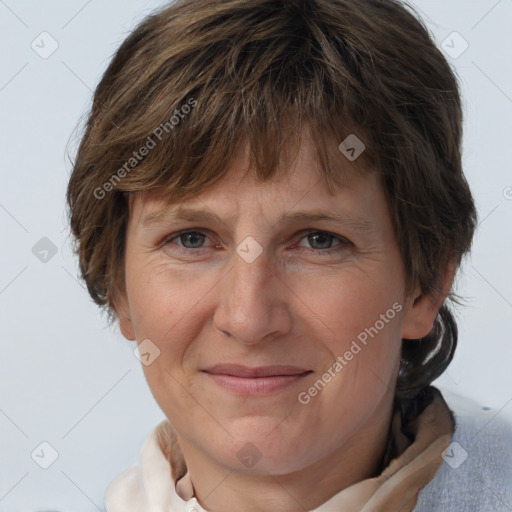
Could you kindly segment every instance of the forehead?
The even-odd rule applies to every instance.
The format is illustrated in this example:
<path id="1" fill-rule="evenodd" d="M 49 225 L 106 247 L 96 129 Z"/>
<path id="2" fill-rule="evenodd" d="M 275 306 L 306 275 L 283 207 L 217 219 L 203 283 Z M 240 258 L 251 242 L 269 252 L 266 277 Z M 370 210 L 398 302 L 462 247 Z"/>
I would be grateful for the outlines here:
<path id="1" fill-rule="evenodd" d="M 195 195 L 169 201 L 159 192 L 138 194 L 133 204 L 131 221 L 143 228 L 157 224 L 171 224 L 175 221 L 200 222 L 218 221 L 227 224 L 236 224 L 238 220 L 250 217 L 274 224 L 305 223 L 325 220 L 335 222 L 339 225 L 367 233 L 375 231 L 388 216 L 384 196 L 378 175 L 373 172 L 356 172 L 347 164 L 339 170 L 345 174 L 333 191 L 327 184 L 324 171 L 320 168 L 312 142 L 306 140 L 282 169 L 268 181 L 259 180 L 251 168 L 247 145 L 237 156 L 225 176 L 218 182 Z M 340 153 L 340 163 L 345 158 Z"/>
<path id="2" fill-rule="evenodd" d="M 235 151 L 224 149 L 222 158 L 212 155 L 211 164 L 207 163 L 210 157 L 188 158 L 188 163 L 179 162 L 150 170 L 152 179 L 130 188 L 129 203 L 131 215 L 143 206 L 144 210 L 152 209 L 156 202 L 160 208 L 164 203 L 167 208 L 176 207 L 180 204 L 217 199 L 224 195 L 223 202 L 232 210 L 242 203 L 240 195 L 249 190 L 248 185 L 251 181 L 251 190 L 243 197 L 243 204 L 247 207 L 258 198 L 272 197 L 275 204 L 285 203 L 288 209 L 290 200 L 296 202 L 300 197 L 310 200 L 319 195 L 324 199 L 329 196 L 339 196 L 340 190 L 346 195 L 359 176 L 371 177 L 376 163 L 371 157 L 365 157 L 370 152 L 365 149 L 354 159 L 350 159 L 341 149 L 340 138 L 328 129 L 310 121 L 299 124 L 288 121 L 283 124 L 283 138 L 277 147 L 262 146 L 252 139 L 248 133 L 242 132 Z"/>

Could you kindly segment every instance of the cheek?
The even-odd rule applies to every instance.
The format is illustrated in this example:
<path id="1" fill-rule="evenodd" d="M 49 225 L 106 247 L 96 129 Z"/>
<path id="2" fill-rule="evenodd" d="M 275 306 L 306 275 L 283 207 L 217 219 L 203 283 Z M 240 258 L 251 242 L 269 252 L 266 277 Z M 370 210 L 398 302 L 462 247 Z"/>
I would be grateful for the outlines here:
<path id="1" fill-rule="evenodd" d="M 332 363 L 324 370 L 335 375 L 331 389 L 334 393 L 350 391 L 364 397 L 368 397 L 378 393 L 378 389 L 391 383 L 395 377 L 400 360 L 402 312 L 403 308 L 399 288 L 396 284 L 399 280 L 384 276 L 379 280 L 363 273 L 347 273 L 338 280 L 332 280 L 312 293 L 309 304 L 320 320 L 317 324 L 315 338 L 331 353 Z"/>
<path id="2" fill-rule="evenodd" d="M 156 257 L 154 261 L 149 260 L 140 265 L 134 265 L 127 269 L 127 288 L 132 318 L 138 339 L 142 336 L 147 337 L 152 335 L 159 339 L 183 322 L 187 323 L 194 314 L 199 303 L 211 287 L 209 279 L 205 276 L 200 279 L 182 271 L 177 271 L 165 264 L 159 264 Z"/>
<path id="3" fill-rule="evenodd" d="M 316 332 L 316 339 L 328 349 L 332 358 L 324 367 L 320 368 L 301 398 L 306 408 L 310 408 L 311 414 L 324 424 L 334 428 L 339 427 L 340 436 L 349 435 L 366 422 L 379 406 L 386 395 L 392 392 L 399 367 L 401 342 L 400 331 L 402 315 L 402 304 L 395 299 L 400 295 L 387 292 L 385 287 L 377 291 L 374 281 L 365 283 L 359 281 L 358 287 L 340 289 L 336 287 L 324 288 L 324 294 L 331 296 L 322 301 L 323 307 L 322 325 Z M 321 304 L 317 303 L 315 307 L 319 308 Z"/>
<path id="4" fill-rule="evenodd" d="M 143 365 L 143 370 L 150 389 L 161 408 L 165 410 L 168 403 L 194 405 L 189 396 L 183 389 L 192 389 L 193 383 L 188 371 L 193 367 L 198 355 L 193 341 L 198 339 L 205 326 L 205 305 L 208 301 L 208 295 L 217 280 L 204 274 L 200 280 L 190 273 L 178 272 L 163 265 L 146 264 L 139 267 L 132 267 L 127 276 L 127 290 L 129 295 L 131 314 L 135 335 L 139 343 L 149 340 L 158 355 L 151 364 Z"/>
<path id="5" fill-rule="evenodd" d="M 298 290 L 296 295 L 309 296 L 308 306 L 326 332 L 331 334 L 327 337 L 334 346 L 341 348 L 361 334 L 362 339 L 369 329 L 375 335 L 375 330 L 388 332 L 396 329 L 399 323 L 400 295 L 396 289 L 383 280 L 372 279 L 361 273 L 346 273 L 335 279 L 321 283 L 312 290 L 311 283 L 307 283 L 310 289 L 308 295 Z"/>

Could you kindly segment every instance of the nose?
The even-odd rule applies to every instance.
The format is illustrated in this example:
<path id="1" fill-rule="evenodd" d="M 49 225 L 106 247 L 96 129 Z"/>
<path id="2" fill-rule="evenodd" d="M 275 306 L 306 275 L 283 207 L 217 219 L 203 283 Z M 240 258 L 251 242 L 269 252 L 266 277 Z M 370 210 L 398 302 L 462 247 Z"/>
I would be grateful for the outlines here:
<path id="1" fill-rule="evenodd" d="M 229 337 L 243 344 L 252 345 L 275 338 L 288 332 L 291 328 L 290 303 L 289 291 L 278 275 L 269 258 L 263 253 L 255 261 L 249 262 L 245 260 L 237 254 L 234 255 L 232 267 L 219 285 L 219 300 L 214 314 L 213 323 L 215 327 Z"/>

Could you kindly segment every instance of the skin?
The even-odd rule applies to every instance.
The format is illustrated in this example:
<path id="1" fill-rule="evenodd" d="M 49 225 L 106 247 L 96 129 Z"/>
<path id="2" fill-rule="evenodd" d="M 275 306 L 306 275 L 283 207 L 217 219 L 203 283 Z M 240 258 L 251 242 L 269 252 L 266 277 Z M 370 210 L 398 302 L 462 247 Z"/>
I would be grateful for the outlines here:
<path id="1" fill-rule="evenodd" d="M 256 182 L 248 166 L 247 149 L 239 154 L 225 179 L 182 205 L 219 215 L 220 220 L 175 221 L 169 216 L 179 205 L 168 205 L 153 194 L 139 194 L 133 202 L 127 232 L 125 271 L 126 293 L 118 309 L 121 331 L 127 339 L 150 340 L 160 349 L 160 355 L 143 370 L 154 397 L 176 431 L 199 502 L 209 511 L 235 510 L 296 512 L 316 508 L 342 489 L 379 472 L 391 419 L 393 393 L 399 366 L 401 338 L 419 339 L 428 333 L 452 283 L 453 271 L 446 273 L 444 294 L 435 299 L 421 295 L 419 288 L 409 297 L 404 296 L 405 276 L 385 197 L 375 173 L 354 177 L 331 195 L 320 177 L 311 140 L 305 136 L 287 174 L 266 183 Z M 201 370 L 218 363 L 235 363 L 251 366 L 282 364 L 299 366 L 313 372 L 297 383 L 268 396 L 241 396 L 222 388 Z M 298 401 L 298 393 L 306 391 L 346 352 L 357 335 L 374 324 L 396 302 L 403 307 L 306 406 Z M 370 222 L 370 228 L 364 232 L 328 221 L 282 223 L 279 218 L 286 213 L 319 211 L 362 216 Z M 235 250 L 248 235 L 256 239 L 263 252 L 249 264 Z M 250 442 L 262 457 L 254 466 L 245 467 L 236 454 Z M 193 238 L 176 236 L 182 230 L 198 231 L 207 236 Z M 308 232 L 322 231 L 337 237 L 308 237 Z M 155 222 L 143 225 L 150 215 Z"/>

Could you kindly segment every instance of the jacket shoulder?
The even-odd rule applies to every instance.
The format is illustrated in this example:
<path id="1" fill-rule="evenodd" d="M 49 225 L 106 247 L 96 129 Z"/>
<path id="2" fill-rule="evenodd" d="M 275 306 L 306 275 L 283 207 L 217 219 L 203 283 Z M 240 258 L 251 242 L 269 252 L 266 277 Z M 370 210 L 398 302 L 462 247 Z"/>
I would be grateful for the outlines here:
<path id="1" fill-rule="evenodd" d="M 444 452 L 441 466 L 431 482 L 420 491 L 417 505 L 413 512 L 445 512 L 465 510 L 477 510 L 481 512 L 498 512 L 512 509 L 512 423 L 498 410 L 483 406 L 470 399 L 443 390 L 443 396 L 454 415 L 456 423 L 455 431 L 448 449 Z"/>

